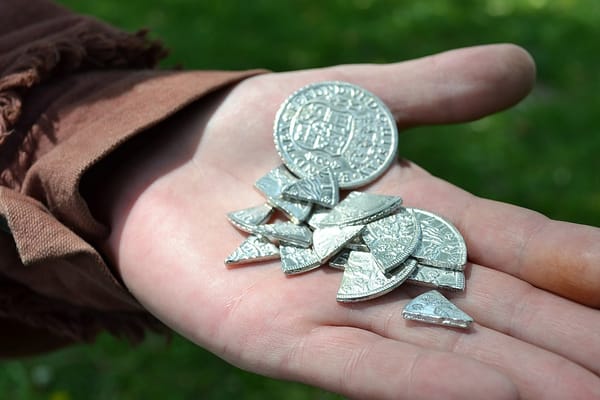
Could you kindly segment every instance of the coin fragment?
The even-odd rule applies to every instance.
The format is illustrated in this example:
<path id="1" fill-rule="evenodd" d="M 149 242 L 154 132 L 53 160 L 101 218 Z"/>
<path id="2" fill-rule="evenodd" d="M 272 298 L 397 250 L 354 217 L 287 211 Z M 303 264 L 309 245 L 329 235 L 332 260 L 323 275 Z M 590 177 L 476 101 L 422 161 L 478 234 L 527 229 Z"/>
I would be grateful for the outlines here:
<path id="1" fill-rule="evenodd" d="M 318 172 L 316 175 L 307 178 L 301 179 L 283 189 L 282 195 L 283 199 L 314 203 L 324 207 L 333 208 L 339 201 L 339 189 L 335 178 L 330 168 L 328 167 Z"/>
<path id="2" fill-rule="evenodd" d="M 370 252 L 370 250 L 366 244 L 364 242 L 361 235 L 356 235 L 351 241 L 347 243 L 345 247 L 350 250 L 360 251 L 365 252 Z"/>
<path id="3" fill-rule="evenodd" d="M 339 227 L 328 227 L 317 229 L 313 232 L 313 245 L 315 252 L 322 262 L 325 262 L 340 250 L 351 240 L 364 229 L 364 225 L 353 225 L 355 226 Z"/>
<path id="4" fill-rule="evenodd" d="M 367 225 L 362 236 L 365 243 L 377 261 L 383 272 L 388 273 L 394 269 L 408 258 L 420 242 L 421 234 L 419 224 L 412 210 L 404 208 L 400 208 L 398 212 L 389 216 L 372 222 Z"/>
<path id="5" fill-rule="evenodd" d="M 263 204 L 258 206 L 231 212 L 227 214 L 228 220 L 237 228 L 245 232 L 251 232 L 252 227 L 265 223 L 273 213 L 274 209 L 268 204 Z"/>
<path id="6" fill-rule="evenodd" d="M 352 251 L 349 256 L 337 295 L 338 302 L 352 302 L 368 300 L 381 296 L 391 291 L 402 284 L 412 272 L 417 264 L 416 260 L 409 258 L 391 274 L 388 275 L 384 274 L 371 253 L 360 252 Z"/>
<path id="7" fill-rule="evenodd" d="M 432 290 L 424 293 L 410 301 L 404 308 L 402 314 L 403 318 L 433 324 L 464 328 L 468 328 L 473 321 L 471 317 L 452 303 L 436 290 Z"/>
<path id="8" fill-rule="evenodd" d="M 294 245 L 300 247 L 306 248 L 310 246 L 312 242 L 312 233 L 308 227 L 288 222 L 276 222 L 278 223 L 260 225 L 253 227 L 251 233 L 257 235 L 266 237 L 272 240 Z"/>
<path id="9" fill-rule="evenodd" d="M 405 282 L 417 285 L 456 291 L 462 291 L 465 287 L 465 277 L 463 272 L 459 271 L 442 268 L 433 267 L 425 265 L 419 264 Z"/>
<path id="10" fill-rule="evenodd" d="M 307 221 L 307 223 L 311 228 L 316 229 L 322 227 L 321 221 L 328 215 L 331 210 L 330 209 L 322 208 L 313 208 L 313 211 L 311 215 Z"/>
<path id="11" fill-rule="evenodd" d="M 399 208 L 403 200 L 396 196 L 381 195 L 355 191 L 350 193 L 347 197 L 335 206 L 327 216 L 320 221 L 320 226 L 342 226 L 366 224 L 391 214 Z"/>
<path id="12" fill-rule="evenodd" d="M 310 203 L 286 200 L 281 197 L 282 192 L 284 188 L 299 180 L 291 174 L 283 165 L 273 169 L 255 183 L 255 187 L 265 195 L 269 204 L 285 213 L 294 223 L 299 223 L 305 220 L 309 216 L 312 207 Z"/>
<path id="13" fill-rule="evenodd" d="M 395 120 L 386 106 L 379 98 L 362 88 L 346 82 L 319 82 L 301 88 L 286 99 L 276 114 L 274 126 L 274 139 L 277 150 L 286 166 L 296 175 L 303 178 L 310 177 L 326 166 L 332 169 L 340 188 L 345 189 L 354 188 L 371 182 L 383 173 L 391 164 L 395 158 L 398 136 Z"/>
<path id="14" fill-rule="evenodd" d="M 436 267 L 444 268 L 463 271 L 467 260 L 467 249 L 463 238 L 459 231 L 449 222 L 443 218 L 430 212 L 414 208 L 412 208 L 419 223 L 421 230 L 421 241 L 411 256 L 417 259 L 419 263 Z"/>
<path id="15" fill-rule="evenodd" d="M 279 258 L 280 252 L 276 245 L 273 244 L 264 238 L 252 235 L 245 239 L 237 249 L 226 258 L 225 263 L 227 265 L 243 264 L 253 262 L 264 261 Z"/>
<path id="16" fill-rule="evenodd" d="M 311 248 L 302 248 L 294 246 L 282 245 L 280 246 L 281 266 L 284 273 L 289 275 L 292 274 L 296 274 L 309 271 L 318 267 L 321 265 L 320 259 Z"/>
<path id="17" fill-rule="evenodd" d="M 343 249 L 334 256 L 329 262 L 329 266 L 333 267 L 334 268 L 344 270 L 348 261 L 349 256 L 352 251 L 351 249 L 347 248 Z"/>

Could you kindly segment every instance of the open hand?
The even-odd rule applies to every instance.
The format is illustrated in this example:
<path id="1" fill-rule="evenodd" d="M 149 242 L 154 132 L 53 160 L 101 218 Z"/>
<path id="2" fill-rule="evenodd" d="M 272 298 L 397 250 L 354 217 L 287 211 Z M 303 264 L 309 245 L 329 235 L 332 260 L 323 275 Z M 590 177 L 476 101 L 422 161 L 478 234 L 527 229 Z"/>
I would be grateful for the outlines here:
<path id="1" fill-rule="evenodd" d="M 256 180 L 281 163 L 273 144 L 272 127 L 277 108 L 291 92 L 311 82 L 341 79 L 361 86 L 379 96 L 391 109 L 401 129 L 416 125 L 459 122 L 475 119 L 508 107 L 526 95 L 533 85 L 535 73 L 531 58 L 519 48 L 507 44 L 457 50 L 417 60 L 388 65 L 356 65 L 256 76 L 193 105 L 175 117 L 168 135 L 156 135 L 143 154 L 128 166 L 115 186 L 110 215 L 113 233 L 105 246 L 131 292 L 151 312 L 179 333 L 237 366 L 274 377 L 300 381 L 356 398 L 445 399 L 555 399 L 600 398 L 600 304 L 600 229 L 554 221 L 532 211 L 476 197 L 430 174 L 407 160 L 400 160 L 376 182 L 360 190 L 403 197 L 405 205 L 432 211 L 454 222 L 468 244 L 467 291 L 448 297 L 476 320 L 468 332 L 408 322 L 400 317 L 404 304 L 423 290 L 406 284 L 380 299 L 357 304 L 340 304 L 334 300 L 342 273 L 325 266 L 305 274 L 288 277 L 281 272 L 278 261 L 226 269 L 222 262 L 246 236 L 229 225 L 225 213 L 259 204 L 265 200 L 252 186 Z"/>

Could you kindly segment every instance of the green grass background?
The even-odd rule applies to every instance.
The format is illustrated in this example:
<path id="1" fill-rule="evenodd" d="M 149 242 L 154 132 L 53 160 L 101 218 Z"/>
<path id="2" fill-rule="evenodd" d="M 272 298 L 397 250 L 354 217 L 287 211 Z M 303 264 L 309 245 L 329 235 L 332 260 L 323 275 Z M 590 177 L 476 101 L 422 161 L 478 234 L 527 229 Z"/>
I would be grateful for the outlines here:
<path id="1" fill-rule="evenodd" d="M 187 68 L 238 69 L 261 67 L 279 71 L 346 63 L 399 61 L 462 46 L 499 42 L 515 42 L 530 51 L 538 64 L 538 81 L 534 92 L 521 104 L 511 110 L 468 124 L 417 128 L 401 135 L 400 153 L 434 173 L 477 194 L 539 210 L 554 218 L 600 226 L 600 50 L 600 2 L 593 0 L 486 0 L 442 1 L 309 0 L 299 1 L 104 0 L 92 1 L 62 0 L 64 4 L 82 13 L 89 13 L 130 31 L 146 26 L 173 51 L 165 66 L 180 64 Z M 20 361 L 4 362 L 0 367 L 0 397 L 10 399 L 280 399 L 331 399 L 339 397 L 311 387 L 263 378 L 236 369 L 176 336 L 169 344 L 163 338 L 152 336 L 136 348 L 103 334 L 95 345 L 74 347 L 52 354 Z"/>

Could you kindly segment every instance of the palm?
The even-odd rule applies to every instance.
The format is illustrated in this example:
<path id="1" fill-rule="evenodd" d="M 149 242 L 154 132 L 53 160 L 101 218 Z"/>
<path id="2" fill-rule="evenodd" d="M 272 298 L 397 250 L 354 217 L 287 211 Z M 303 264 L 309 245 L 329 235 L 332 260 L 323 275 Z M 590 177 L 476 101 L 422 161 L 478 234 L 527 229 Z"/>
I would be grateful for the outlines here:
<path id="1" fill-rule="evenodd" d="M 270 135 L 274 114 L 282 100 L 295 89 L 310 82 L 335 79 L 355 82 L 378 94 L 391 107 L 401 126 L 458 121 L 475 118 L 505 107 L 518 100 L 530 88 L 532 72 L 524 56 L 513 48 L 491 47 L 441 55 L 437 59 L 384 67 L 359 66 L 255 77 L 240 84 L 231 91 L 202 103 L 203 114 L 193 121 L 197 129 L 188 131 L 144 164 L 145 177 L 135 191 L 133 207 L 115 212 L 116 229 L 109 244 L 125 281 L 134 295 L 161 320 L 193 341 L 237 365 L 280 378 L 299 380 L 353 396 L 375 398 L 510 398 L 515 396 L 538 398 L 591 398 L 600 392 L 600 314 L 595 310 L 534 287 L 530 282 L 593 305 L 593 287 L 598 281 L 598 271 L 591 268 L 600 261 L 600 254 L 579 251 L 600 236 L 596 229 L 550 223 L 536 213 L 475 198 L 408 162 L 397 163 L 367 191 L 403 196 L 406 205 L 432 210 L 452 220 L 466 237 L 470 261 L 466 294 L 455 296 L 454 301 L 478 322 L 470 333 L 406 323 L 400 316 L 404 303 L 419 292 L 406 286 L 378 300 L 356 305 L 341 305 L 334 300 L 341 274 L 325 267 L 290 279 L 282 274 L 276 262 L 226 269 L 223 260 L 244 238 L 225 219 L 226 212 L 259 204 L 264 200 L 251 186 L 258 178 L 280 163 Z M 561 286 L 558 271 L 577 266 L 593 276 L 588 286 Z M 540 272 L 548 262 L 548 274 Z"/>

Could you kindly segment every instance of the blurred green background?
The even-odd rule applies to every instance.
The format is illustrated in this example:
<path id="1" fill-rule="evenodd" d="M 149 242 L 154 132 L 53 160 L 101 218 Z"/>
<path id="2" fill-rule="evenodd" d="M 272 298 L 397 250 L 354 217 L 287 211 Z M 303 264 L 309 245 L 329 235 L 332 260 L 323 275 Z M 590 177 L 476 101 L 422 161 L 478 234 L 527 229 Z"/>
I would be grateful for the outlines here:
<path id="1" fill-rule="evenodd" d="M 538 210 L 554 218 L 600 226 L 600 48 L 600 2 L 593 0 L 533 0 L 429 1 L 321 0 L 289 1 L 111 0 L 91 1 L 61 0 L 67 7 L 98 17 L 130 31 L 146 26 L 173 51 L 165 66 L 181 64 L 186 68 L 239 69 L 262 67 L 279 71 L 346 63 L 399 61 L 462 46 L 498 42 L 514 42 L 528 49 L 538 64 L 538 81 L 534 92 L 516 108 L 469 124 L 417 128 L 401 137 L 401 154 L 442 177 L 476 194 Z M 151 336 L 136 348 L 103 334 L 94 345 L 76 347 L 33 359 L 3 363 L 0 367 L 0 395 L 2 399 L 266 399 L 332 399 L 340 396 L 302 385 L 263 378 L 236 369 L 176 336 L 169 344 L 161 337 Z"/>

